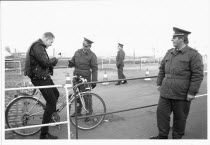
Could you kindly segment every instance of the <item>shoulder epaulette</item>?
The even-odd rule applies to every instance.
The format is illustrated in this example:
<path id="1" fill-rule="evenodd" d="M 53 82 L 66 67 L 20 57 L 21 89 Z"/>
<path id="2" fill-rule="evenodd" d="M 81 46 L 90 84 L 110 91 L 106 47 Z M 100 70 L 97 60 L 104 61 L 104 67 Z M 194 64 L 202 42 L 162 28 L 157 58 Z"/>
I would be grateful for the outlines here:
<path id="1" fill-rule="evenodd" d="M 198 52 L 196 49 L 189 47 L 189 49 L 193 51 Z"/>
<path id="2" fill-rule="evenodd" d="M 175 48 L 172 48 L 167 51 L 171 51 Z"/>

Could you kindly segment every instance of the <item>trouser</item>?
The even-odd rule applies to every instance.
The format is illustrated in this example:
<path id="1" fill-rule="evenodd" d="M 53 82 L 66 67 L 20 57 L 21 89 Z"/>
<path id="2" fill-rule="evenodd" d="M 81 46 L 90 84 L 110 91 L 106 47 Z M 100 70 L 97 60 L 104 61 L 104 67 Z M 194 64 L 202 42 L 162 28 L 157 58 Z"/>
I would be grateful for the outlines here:
<path id="1" fill-rule="evenodd" d="M 56 103 L 58 99 L 59 95 L 59 92 L 57 88 L 42 88 L 44 89 L 39 89 L 43 96 L 46 102 L 46 106 L 44 110 L 45 110 L 43 116 L 42 124 L 45 124 L 50 123 L 53 112 L 57 111 L 56 110 Z M 51 78 L 50 77 L 46 80 L 35 79 L 31 79 L 31 83 L 32 82 L 34 86 L 41 86 L 54 85 L 54 84 Z M 47 126 L 41 128 L 41 133 L 42 135 L 46 134 L 49 130 L 49 127 Z"/>
<path id="2" fill-rule="evenodd" d="M 93 111 L 92 106 L 92 96 L 90 95 L 85 95 L 84 97 L 84 101 L 86 109 L 90 112 L 89 113 L 90 115 Z M 77 109 L 77 113 L 81 113 L 82 109 L 82 104 L 80 99 L 78 98 L 77 97 L 77 102 L 78 104 Z"/>
<path id="3" fill-rule="evenodd" d="M 181 100 L 167 99 L 160 96 L 157 109 L 157 124 L 159 131 L 159 136 L 168 136 L 170 129 L 170 116 L 173 111 L 173 126 L 172 135 L 173 139 L 181 139 L 184 134 L 185 131 L 186 121 L 189 113 L 190 107 L 191 102 L 186 100 Z"/>
<path id="4" fill-rule="evenodd" d="M 90 112 L 87 114 L 91 114 L 93 112 L 92 105 L 92 96 L 90 95 L 84 95 L 83 99 L 84 97 L 85 108 Z M 80 99 L 78 97 L 77 99 L 77 105 L 78 103 L 77 108 L 77 113 L 81 113 L 82 109 L 82 104 Z M 81 92 L 85 92 L 87 87 L 89 86 L 87 85 L 81 85 L 78 87 Z M 90 81 L 90 77 L 86 77 L 82 76 L 85 78 L 86 78 L 89 83 Z M 74 85 L 77 84 L 76 80 L 73 80 Z M 78 76 L 79 76 L 81 75 L 75 74 Z"/>
<path id="5" fill-rule="evenodd" d="M 126 78 L 124 74 L 123 73 L 123 67 L 119 67 L 117 68 L 118 72 L 118 79 L 125 79 Z"/>

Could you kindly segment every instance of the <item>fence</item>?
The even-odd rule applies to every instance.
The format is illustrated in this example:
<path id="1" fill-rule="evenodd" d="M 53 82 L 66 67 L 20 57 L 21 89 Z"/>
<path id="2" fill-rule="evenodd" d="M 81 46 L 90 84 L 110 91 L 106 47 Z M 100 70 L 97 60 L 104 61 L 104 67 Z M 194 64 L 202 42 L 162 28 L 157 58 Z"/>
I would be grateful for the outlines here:
<path id="1" fill-rule="evenodd" d="M 21 75 L 21 69 L 22 71 L 21 66 L 21 61 L 5 61 L 5 71 L 14 71 Z"/>
<path id="2" fill-rule="evenodd" d="M 36 127 L 40 127 L 52 125 L 64 124 L 67 123 L 68 125 L 68 139 L 72 138 L 69 136 L 71 135 L 70 128 L 70 123 L 69 116 L 70 112 L 69 107 L 68 107 L 67 107 L 67 117 L 67 121 L 60 122 L 56 123 L 52 123 L 37 125 L 33 125 L 25 127 L 21 127 L 5 129 L 5 131 L 9 131 L 23 129 L 27 129 Z M 5 91 L 13 91 L 17 90 L 32 89 L 51 88 L 56 87 L 58 88 L 63 87 L 64 87 L 66 94 L 66 100 L 69 100 L 68 99 L 68 89 L 73 87 L 68 86 L 70 85 L 68 84 L 64 84 L 66 85 L 55 85 L 47 86 L 33 87 L 29 87 L 13 88 L 6 88 Z M 117 80 L 105 81 L 91 82 L 87 82 L 86 84 L 100 83 L 109 82 L 113 82 L 125 80 L 125 79 L 121 79 Z M 127 79 L 128 80 L 134 80 L 138 79 L 153 78 L 158 76 L 151 76 L 149 77 L 137 78 Z M 76 121 L 76 139 L 78 139 L 78 134 L 77 119 L 77 115 L 75 115 Z M 80 83 L 80 84 L 75 85 L 74 88 L 76 88 L 81 85 L 85 83 Z M 76 99 L 75 97 L 75 104 L 77 104 L 77 95 L 75 95 Z M 75 105 L 75 112 L 77 112 L 77 108 Z M 69 106 L 69 102 L 67 101 L 67 105 L 68 106 Z M 97 116 L 101 115 L 100 113 L 99 115 L 95 115 Z M 112 114 L 110 113 L 105 113 L 108 114 Z M 73 89 L 74 91 L 77 89 Z M 92 117 L 91 114 L 90 117 Z M 132 110 L 131 108 L 130 110 Z M 88 117 L 87 115 L 86 117 Z"/>
<path id="3" fill-rule="evenodd" d="M 91 115 L 83 117 L 78 117 L 76 113 L 75 115 L 76 123 L 76 139 L 78 139 L 78 133 L 77 120 L 80 119 L 88 117 L 93 117 L 98 116 L 111 114 L 123 112 L 134 110 L 146 108 L 156 106 L 159 104 L 153 104 L 151 105 L 143 106 L 139 107 L 126 109 L 117 111 L 109 112 L 95 115 Z M 138 78 L 124 79 L 113 80 L 107 81 L 103 81 L 91 82 L 87 82 L 86 84 L 100 83 L 109 82 L 114 82 L 128 80 L 146 79 L 151 78 L 155 78 L 158 76 L 152 76 L 148 77 L 142 77 Z M 207 94 L 201 94 L 203 95 L 199 95 L 195 96 L 196 98 L 204 96 L 207 96 Z M 77 84 L 75 87 L 75 88 L 80 86 L 81 85 L 85 83 L 80 83 L 81 84 Z M 77 104 L 77 95 L 75 99 L 76 100 L 75 104 Z M 77 112 L 77 107 L 75 107 L 75 112 Z M 204 74 L 207 74 L 207 71 L 204 71 Z"/>
<path id="4" fill-rule="evenodd" d="M 64 124 L 67 123 L 68 125 L 68 139 L 70 139 L 70 126 L 69 113 L 70 115 L 69 107 L 67 107 L 67 121 L 65 121 L 57 123 L 52 123 L 37 125 L 35 125 L 24 127 L 13 128 L 5 129 L 5 131 L 9 131 L 21 129 L 25 129 L 37 127 L 40 127 L 52 125 Z M 14 88 L 8 88 L 4 90 L 7 91 L 21 90 L 26 89 L 35 89 L 48 88 L 58 87 L 57 88 L 63 87 L 65 89 L 66 95 L 66 100 L 68 100 L 68 89 L 73 87 L 68 86 L 70 85 L 68 84 L 66 84 L 64 85 L 54 85 L 48 86 L 34 87 L 30 87 Z M 65 102 L 67 102 L 67 106 L 69 106 L 68 101 Z"/>
<path id="5" fill-rule="evenodd" d="M 21 129 L 25 129 L 37 127 L 40 127 L 52 125 L 64 124 L 67 123 L 68 125 L 68 139 L 71 139 L 70 124 L 69 116 L 70 112 L 69 107 L 67 107 L 67 121 L 60 122 L 56 123 L 52 123 L 37 125 L 30 126 L 26 127 L 22 127 L 14 128 L 5 129 L 5 131 L 9 131 Z M 75 116 L 76 122 L 76 139 L 78 139 L 78 127 L 77 120 L 81 118 L 90 117 L 92 117 L 104 115 L 116 113 L 128 111 L 139 109 L 147 108 L 150 107 L 155 106 L 158 104 L 153 104 L 151 105 L 144 106 L 133 108 L 131 108 L 123 110 L 116 111 L 104 113 L 103 114 L 91 115 L 83 117 L 78 117 L 76 113 Z M 66 94 L 66 100 L 69 100 L 68 99 L 68 89 L 71 88 L 68 84 L 64 84 L 66 85 L 54 85 L 48 86 L 36 87 L 32 87 L 14 88 L 8 88 L 4 90 L 7 91 L 17 90 L 26 89 L 33 89 L 48 88 L 59 87 L 57 88 L 64 87 Z M 126 80 L 131 80 L 144 79 L 151 78 L 155 78 L 158 76 L 151 76 L 147 77 L 134 78 L 128 79 L 122 79 L 106 81 L 88 82 L 86 84 L 100 83 L 109 82 L 114 82 Z M 80 87 L 79 86 L 85 83 L 81 83 L 74 86 L 74 88 Z M 196 97 L 206 96 L 208 94 L 203 94 L 201 95 L 197 95 Z M 77 104 L 77 95 L 75 95 L 75 104 Z M 75 105 L 75 112 L 77 112 L 77 108 Z M 67 101 L 67 106 L 69 106 L 69 102 Z M 208 71 L 205 71 L 205 75 L 207 72 Z M 74 89 L 75 92 L 76 89 Z"/>

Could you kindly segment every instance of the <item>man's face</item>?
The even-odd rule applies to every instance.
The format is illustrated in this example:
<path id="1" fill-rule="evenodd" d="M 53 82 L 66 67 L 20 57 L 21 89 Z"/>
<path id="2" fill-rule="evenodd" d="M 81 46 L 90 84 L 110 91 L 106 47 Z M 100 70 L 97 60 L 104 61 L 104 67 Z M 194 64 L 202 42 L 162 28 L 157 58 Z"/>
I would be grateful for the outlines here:
<path id="1" fill-rule="evenodd" d="M 51 38 L 46 38 L 45 40 L 45 44 L 47 48 L 52 45 L 53 41 L 54 43 L 54 38 L 49 39 Z"/>
<path id="2" fill-rule="evenodd" d="M 171 41 L 173 42 L 173 46 L 175 47 L 179 47 L 183 41 L 183 39 L 181 39 L 177 36 L 174 36 Z"/>
<path id="3" fill-rule="evenodd" d="M 83 49 L 90 49 L 90 46 L 88 42 L 84 40 L 83 43 Z"/>
<path id="4" fill-rule="evenodd" d="M 121 50 L 121 46 L 119 44 L 118 46 L 118 50 Z"/>

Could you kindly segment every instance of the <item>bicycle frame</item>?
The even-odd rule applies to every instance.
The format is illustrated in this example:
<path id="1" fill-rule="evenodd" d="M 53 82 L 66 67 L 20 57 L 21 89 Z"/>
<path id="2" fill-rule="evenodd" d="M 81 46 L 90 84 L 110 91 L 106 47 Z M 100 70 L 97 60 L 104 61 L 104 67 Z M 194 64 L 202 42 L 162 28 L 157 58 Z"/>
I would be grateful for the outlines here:
<path id="1" fill-rule="evenodd" d="M 81 93 L 77 87 L 76 91 L 76 95 L 75 93 L 72 94 L 68 101 L 69 101 L 70 106 L 71 105 L 73 101 L 76 97 L 74 96 L 77 95 L 78 96 L 82 104 L 82 106 L 87 113 L 88 113 L 90 112 L 86 109 L 84 99 L 81 94 Z M 67 104 L 65 100 L 61 105 L 60 108 L 59 108 L 56 110 L 58 114 L 59 113 L 63 110 L 64 107 L 65 109 L 66 104 Z M 67 95 L 63 95 L 59 100 L 58 102 L 60 102 L 60 100 L 61 100 Z"/>

